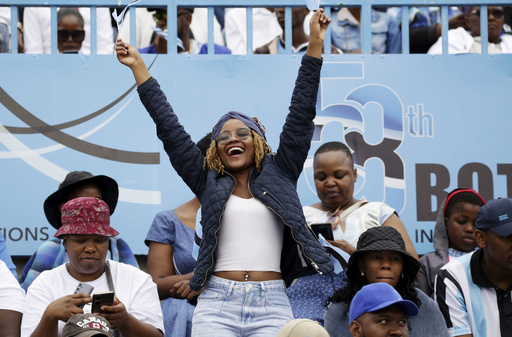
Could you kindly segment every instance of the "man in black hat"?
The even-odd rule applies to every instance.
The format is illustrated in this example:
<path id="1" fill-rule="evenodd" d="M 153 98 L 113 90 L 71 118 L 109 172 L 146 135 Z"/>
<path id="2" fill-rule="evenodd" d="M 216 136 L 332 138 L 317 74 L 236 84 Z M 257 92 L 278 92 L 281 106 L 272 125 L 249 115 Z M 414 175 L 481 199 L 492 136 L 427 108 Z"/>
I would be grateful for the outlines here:
<path id="1" fill-rule="evenodd" d="M 506 198 L 487 201 L 489 202 L 481 207 L 477 216 L 475 237 L 480 249 L 448 263 L 437 274 L 435 285 L 435 296 L 452 336 L 492 337 L 509 336 L 512 328 L 512 199 Z"/>
<path id="2" fill-rule="evenodd" d="M 103 200 L 109 206 L 111 216 L 113 214 L 117 204 L 119 193 L 118 183 L 113 179 L 104 175 L 99 175 L 95 176 L 89 172 L 85 171 L 71 171 L 59 185 L 58 190 L 51 194 L 44 202 L 44 211 L 47 219 L 52 226 L 57 230 L 62 226 L 60 210 L 62 206 L 69 200 L 80 197 L 95 197 Z M 26 291 L 35 278 L 42 272 L 53 268 L 67 262 L 67 256 L 63 247 L 60 239 L 51 239 L 41 245 L 29 260 L 25 266 L 19 281 L 22 287 Z M 110 242 L 108 258 L 138 267 L 137 261 L 131 250 L 125 241 L 119 238 L 111 238 Z"/>

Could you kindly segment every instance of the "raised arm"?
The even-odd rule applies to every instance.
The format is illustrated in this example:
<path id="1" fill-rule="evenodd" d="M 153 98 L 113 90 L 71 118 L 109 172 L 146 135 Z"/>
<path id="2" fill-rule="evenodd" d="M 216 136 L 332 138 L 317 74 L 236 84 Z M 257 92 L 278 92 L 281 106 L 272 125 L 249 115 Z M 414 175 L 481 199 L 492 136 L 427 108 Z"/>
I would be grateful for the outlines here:
<path id="1" fill-rule="evenodd" d="M 143 104 L 157 126 L 157 136 L 161 140 L 174 168 L 185 182 L 191 189 L 194 194 L 198 195 L 201 191 L 203 176 L 203 158 L 202 154 L 178 120 L 178 119 L 167 99 L 156 80 L 152 78 L 141 56 L 135 47 L 125 43 L 119 39 L 116 46 L 116 52 L 119 61 L 131 69 L 137 85 L 140 99 Z"/>
<path id="2" fill-rule="evenodd" d="M 132 70 L 137 85 L 139 86 L 151 77 L 150 73 L 140 55 L 137 49 L 133 46 L 129 44 L 125 43 L 119 38 L 116 45 L 116 51 L 117 57 L 120 62 L 128 67 Z"/>
<path id="3" fill-rule="evenodd" d="M 328 25 L 330 24 L 330 19 L 323 13 L 323 9 L 319 9 L 314 14 L 310 21 L 310 27 L 311 33 L 307 53 L 303 56 L 302 61 L 295 84 L 288 115 L 280 137 L 279 147 L 274 157 L 277 163 L 288 176 L 293 179 L 298 179 L 303 169 L 304 161 L 306 160 L 314 130 L 314 125 L 313 120 L 316 115 L 316 110 L 317 96 L 320 79 L 320 73 L 322 65 L 322 58 L 321 58 L 323 43 Z"/>
<path id="4" fill-rule="evenodd" d="M 310 41 L 306 53 L 311 56 L 318 58 L 321 58 L 324 40 L 325 38 L 326 32 L 331 20 L 324 12 L 323 8 L 319 8 L 314 14 L 311 18 L 310 23 Z"/>

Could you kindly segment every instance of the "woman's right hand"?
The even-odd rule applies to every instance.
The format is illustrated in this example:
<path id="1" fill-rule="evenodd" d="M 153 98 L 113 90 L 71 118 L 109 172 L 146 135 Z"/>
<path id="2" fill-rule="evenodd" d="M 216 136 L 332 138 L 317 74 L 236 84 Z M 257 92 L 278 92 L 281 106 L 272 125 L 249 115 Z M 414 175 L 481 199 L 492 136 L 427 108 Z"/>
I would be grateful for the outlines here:
<path id="1" fill-rule="evenodd" d="M 199 292 L 193 291 L 189 286 L 189 280 L 181 280 L 183 281 L 176 282 L 170 290 L 171 296 L 175 298 L 178 298 L 191 300 L 195 298 L 199 295 Z"/>
<path id="2" fill-rule="evenodd" d="M 83 310 L 79 306 L 83 305 L 92 301 L 91 296 L 86 294 L 80 293 L 69 295 L 59 298 L 48 305 L 44 313 L 48 318 L 60 320 L 65 321 L 74 315 L 77 314 L 83 313 Z"/>

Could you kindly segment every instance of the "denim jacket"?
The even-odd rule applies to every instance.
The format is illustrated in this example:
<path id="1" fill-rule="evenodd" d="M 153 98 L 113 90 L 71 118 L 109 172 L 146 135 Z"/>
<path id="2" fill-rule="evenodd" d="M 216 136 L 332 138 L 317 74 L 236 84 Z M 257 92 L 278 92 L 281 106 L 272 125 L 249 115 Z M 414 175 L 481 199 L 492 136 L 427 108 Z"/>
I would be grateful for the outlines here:
<path id="1" fill-rule="evenodd" d="M 372 35 L 372 53 L 376 54 L 393 53 L 401 53 L 401 38 L 398 23 L 388 14 L 372 9 L 371 16 L 372 21 L 371 25 Z M 362 41 L 361 26 L 352 15 L 347 8 L 343 8 L 338 11 L 337 15 L 333 15 L 332 22 L 332 43 L 341 49 L 345 54 L 362 48 Z"/>

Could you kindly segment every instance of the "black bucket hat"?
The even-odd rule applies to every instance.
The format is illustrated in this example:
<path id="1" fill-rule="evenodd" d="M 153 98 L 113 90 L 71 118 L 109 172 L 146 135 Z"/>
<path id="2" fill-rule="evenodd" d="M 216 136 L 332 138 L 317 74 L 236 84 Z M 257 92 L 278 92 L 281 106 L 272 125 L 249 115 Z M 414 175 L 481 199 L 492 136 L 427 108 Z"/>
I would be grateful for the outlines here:
<path id="1" fill-rule="evenodd" d="M 98 187 L 102 196 L 102 200 L 109 206 L 111 216 L 113 214 L 118 200 L 119 190 L 117 182 L 108 176 L 100 175 L 95 176 L 88 172 L 84 171 L 73 171 L 68 173 L 64 181 L 60 183 L 58 190 L 49 196 L 44 203 L 44 211 L 47 219 L 54 228 L 58 229 L 62 226 L 61 217 L 61 213 L 59 209 L 60 204 L 69 200 L 63 200 L 71 190 L 82 184 L 93 184 Z"/>
<path id="2" fill-rule="evenodd" d="M 365 251 L 393 251 L 402 253 L 403 257 L 403 270 L 410 274 L 412 280 L 414 280 L 419 270 L 420 266 L 419 261 L 409 254 L 406 250 L 405 243 L 400 233 L 395 228 L 388 226 L 381 226 L 371 228 L 364 232 L 360 237 L 357 243 L 357 249 L 351 256 L 348 262 L 346 273 L 347 277 L 351 279 L 355 279 L 359 273 L 359 267 L 357 261 L 363 256 Z"/>

